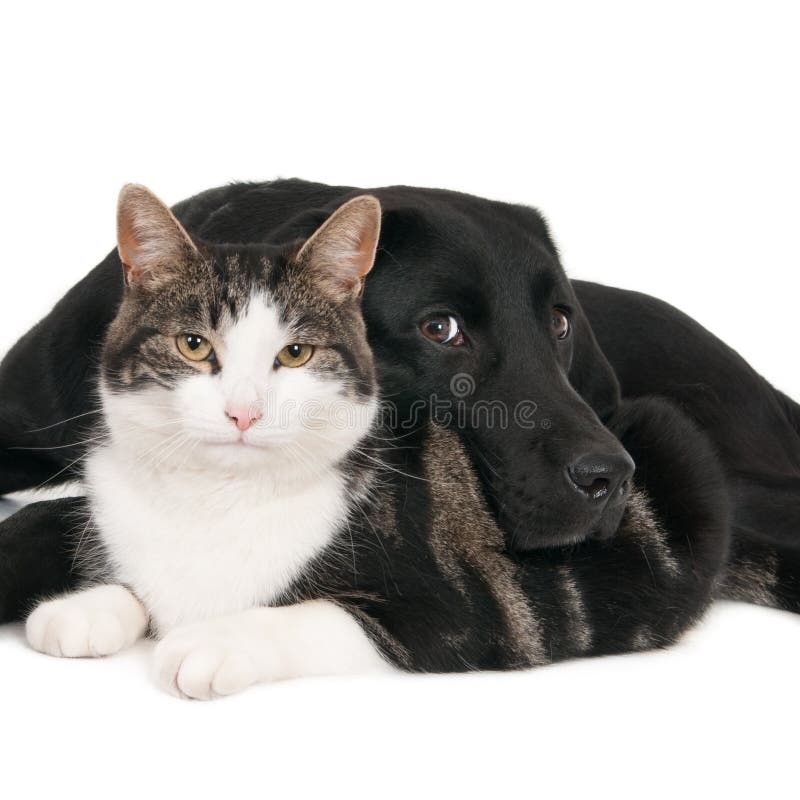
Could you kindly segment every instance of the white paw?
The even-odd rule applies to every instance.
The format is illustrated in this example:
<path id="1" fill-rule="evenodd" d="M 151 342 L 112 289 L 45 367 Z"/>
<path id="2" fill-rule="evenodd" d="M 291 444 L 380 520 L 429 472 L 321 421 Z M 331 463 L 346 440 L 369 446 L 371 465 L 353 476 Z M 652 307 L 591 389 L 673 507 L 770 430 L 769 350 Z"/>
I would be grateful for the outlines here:
<path id="1" fill-rule="evenodd" d="M 180 697 L 205 700 L 238 692 L 262 679 L 253 650 L 243 638 L 236 625 L 224 619 L 179 628 L 167 634 L 154 650 L 154 679 L 163 688 Z"/>
<path id="2" fill-rule="evenodd" d="M 26 633 L 29 644 L 37 651 L 59 657 L 99 657 L 113 654 L 131 645 L 144 634 L 147 623 L 146 615 L 141 605 L 129 591 L 121 586 L 99 586 L 42 603 L 29 616 L 26 623 Z"/>

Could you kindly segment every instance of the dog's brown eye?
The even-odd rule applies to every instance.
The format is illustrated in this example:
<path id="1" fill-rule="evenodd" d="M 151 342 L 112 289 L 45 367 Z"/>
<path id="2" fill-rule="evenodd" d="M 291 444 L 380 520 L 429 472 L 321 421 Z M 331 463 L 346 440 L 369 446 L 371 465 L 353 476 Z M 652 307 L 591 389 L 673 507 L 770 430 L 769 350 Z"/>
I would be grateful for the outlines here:
<path id="1" fill-rule="evenodd" d="M 445 344 L 453 346 L 463 345 L 464 337 L 456 319 L 450 315 L 442 315 L 427 319 L 420 326 L 421 332 L 429 339 L 439 344 Z"/>
<path id="2" fill-rule="evenodd" d="M 571 327 L 569 318 L 565 312 L 558 308 L 552 308 L 552 323 L 554 333 L 557 339 L 561 340 L 566 339 L 570 332 Z"/>

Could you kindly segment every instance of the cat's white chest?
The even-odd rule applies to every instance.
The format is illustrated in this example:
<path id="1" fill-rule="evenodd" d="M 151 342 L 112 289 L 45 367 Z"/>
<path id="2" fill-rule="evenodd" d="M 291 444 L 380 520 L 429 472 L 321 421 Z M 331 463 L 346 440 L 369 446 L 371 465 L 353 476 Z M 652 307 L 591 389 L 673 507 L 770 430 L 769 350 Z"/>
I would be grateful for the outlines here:
<path id="1" fill-rule="evenodd" d="M 255 478 L 230 480 L 205 474 L 132 475 L 128 464 L 111 450 L 103 448 L 91 455 L 87 468 L 87 481 L 92 501 L 93 521 L 111 563 L 115 580 L 130 587 L 148 609 L 154 627 L 161 635 L 175 627 L 271 603 L 298 577 L 314 557 L 331 543 L 346 517 L 345 493 L 340 474 L 332 471 L 299 491 L 275 493 Z"/>

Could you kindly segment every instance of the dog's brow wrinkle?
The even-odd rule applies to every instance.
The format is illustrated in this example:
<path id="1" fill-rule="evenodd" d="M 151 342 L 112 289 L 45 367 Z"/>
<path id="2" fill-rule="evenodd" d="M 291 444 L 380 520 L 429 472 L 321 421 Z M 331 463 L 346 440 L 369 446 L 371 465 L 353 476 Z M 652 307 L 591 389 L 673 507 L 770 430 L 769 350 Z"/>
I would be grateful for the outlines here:
<path id="1" fill-rule="evenodd" d="M 555 278 L 550 270 L 535 272 L 531 282 L 531 292 L 534 299 L 547 298 L 552 294 L 556 284 Z"/>

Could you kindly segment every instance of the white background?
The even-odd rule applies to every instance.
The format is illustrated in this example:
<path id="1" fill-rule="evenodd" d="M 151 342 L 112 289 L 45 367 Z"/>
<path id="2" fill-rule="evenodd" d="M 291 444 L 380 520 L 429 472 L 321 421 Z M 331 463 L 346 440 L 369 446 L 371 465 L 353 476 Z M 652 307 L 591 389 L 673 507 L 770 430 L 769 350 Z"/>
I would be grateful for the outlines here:
<path id="1" fill-rule="evenodd" d="M 2 283 L 0 287 L 0 346 L 7 347 L 113 246 L 115 196 L 124 181 L 144 182 L 170 203 L 223 181 L 291 176 L 370 187 L 395 183 L 446 187 L 539 206 L 549 218 L 569 274 L 658 294 L 690 313 L 736 348 L 780 388 L 800 398 L 796 348 L 800 204 L 799 29 L 792 3 L 414 3 L 237 3 L 15 4 L 0 20 Z M 148 647 L 97 663 L 56 661 L 26 650 L 18 628 L 0 629 L 0 792 L 5 796 L 179 796 L 504 797 L 794 795 L 800 652 L 800 620 L 751 606 L 719 606 L 686 642 L 671 652 L 574 663 L 518 675 L 305 681 L 262 687 L 218 704 L 183 703 L 161 694 L 146 681 Z"/>

